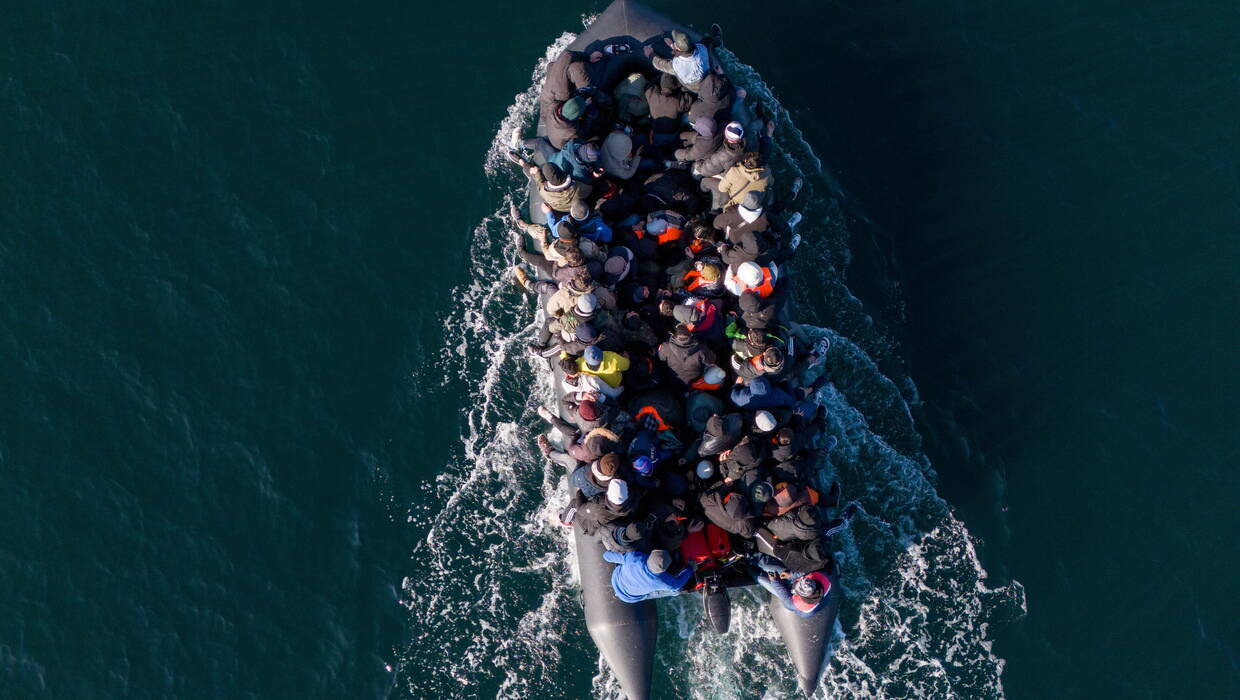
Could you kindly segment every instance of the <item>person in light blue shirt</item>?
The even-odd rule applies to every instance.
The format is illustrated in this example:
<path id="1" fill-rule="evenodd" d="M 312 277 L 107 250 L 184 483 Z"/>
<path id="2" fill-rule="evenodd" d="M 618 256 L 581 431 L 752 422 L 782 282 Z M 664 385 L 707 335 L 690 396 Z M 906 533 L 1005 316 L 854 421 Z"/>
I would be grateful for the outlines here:
<path id="1" fill-rule="evenodd" d="M 692 576 L 693 570 L 686 566 L 679 574 L 673 575 L 666 571 L 672 560 L 668 552 L 660 549 L 649 553 L 637 552 L 620 553 L 608 551 L 603 554 L 605 560 L 619 565 L 613 571 L 611 580 L 616 597 L 625 602 L 634 603 L 649 599 L 672 596 L 678 594 Z"/>
<path id="2" fill-rule="evenodd" d="M 558 238 L 558 227 L 561 222 L 568 221 L 576 232 L 581 236 L 597 243 L 607 243 L 611 242 L 613 234 L 611 227 L 604 222 L 602 216 L 595 212 L 591 212 L 583 201 L 579 200 L 573 204 L 569 214 L 559 214 L 553 210 L 546 210 L 545 214 L 548 227 L 552 234 Z"/>

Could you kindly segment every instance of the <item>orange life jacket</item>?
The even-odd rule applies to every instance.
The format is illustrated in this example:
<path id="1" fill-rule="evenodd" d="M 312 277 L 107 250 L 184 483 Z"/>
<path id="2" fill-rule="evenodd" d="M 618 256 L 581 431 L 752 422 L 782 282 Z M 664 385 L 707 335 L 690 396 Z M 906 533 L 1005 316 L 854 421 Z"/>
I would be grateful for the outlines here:
<path id="1" fill-rule="evenodd" d="M 707 383 L 704 377 L 700 377 L 691 384 L 691 388 L 706 391 L 711 391 L 719 389 L 722 385 L 721 383 Z"/>
<path id="2" fill-rule="evenodd" d="M 774 282 L 772 274 L 768 267 L 762 267 L 763 278 L 759 285 L 754 287 L 748 287 L 739 277 L 739 275 L 733 275 L 732 279 L 738 287 L 745 291 L 753 291 L 758 294 L 761 298 L 768 298 L 774 291 Z"/>
<path id="3" fill-rule="evenodd" d="M 682 229 L 676 226 L 668 225 L 664 232 L 657 235 L 657 241 L 659 245 L 662 245 L 680 240 L 682 233 Z"/>
<path id="4" fill-rule="evenodd" d="M 638 411 L 635 415 L 635 419 L 639 420 L 646 415 L 652 415 L 655 419 L 658 425 L 657 431 L 662 431 L 670 429 L 672 427 L 665 423 L 656 409 L 652 406 L 645 406 Z"/>

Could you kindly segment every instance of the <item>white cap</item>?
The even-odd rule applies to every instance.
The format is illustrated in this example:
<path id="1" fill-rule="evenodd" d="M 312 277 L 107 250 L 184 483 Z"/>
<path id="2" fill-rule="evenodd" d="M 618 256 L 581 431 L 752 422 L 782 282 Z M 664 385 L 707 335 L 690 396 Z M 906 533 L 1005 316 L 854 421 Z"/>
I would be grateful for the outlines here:
<path id="1" fill-rule="evenodd" d="M 741 264 L 738 269 L 737 275 L 744 284 L 749 287 L 756 287 L 762 282 L 763 276 L 761 267 L 752 261 L 748 261 Z"/>
<path id="2" fill-rule="evenodd" d="M 707 365 L 704 371 L 703 378 L 707 384 L 721 384 L 726 377 L 725 372 L 719 367 L 715 365 Z"/>
<path id="3" fill-rule="evenodd" d="M 714 475 L 715 471 L 714 465 L 710 460 L 702 459 L 696 466 L 696 473 L 699 478 L 706 479 Z"/>
<path id="4" fill-rule="evenodd" d="M 657 236 L 665 232 L 668 226 L 667 220 L 663 218 L 655 218 L 648 221 L 645 228 L 646 232 Z"/>
<path id="5" fill-rule="evenodd" d="M 755 414 L 754 424 L 761 432 L 769 432 L 774 430 L 776 426 L 776 421 L 773 415 L 768 410 L 760 410 Z"/>
<path id="6" fill-rule="evenodd" d="M 593 293 L 587 293 L 577 297 L 576 306 L 577 310 L 584 314 L 594 313 L 598 306 L 597 296 Z"/>
<path id="7" fill-rule="evenodd" d="M 607 497 L 608 501 L 615 505 L 624 505 L 629 500 L 629 488 L 626 481 L 617 478 L 612 480 L 608 486 L 607 493 Z"/>

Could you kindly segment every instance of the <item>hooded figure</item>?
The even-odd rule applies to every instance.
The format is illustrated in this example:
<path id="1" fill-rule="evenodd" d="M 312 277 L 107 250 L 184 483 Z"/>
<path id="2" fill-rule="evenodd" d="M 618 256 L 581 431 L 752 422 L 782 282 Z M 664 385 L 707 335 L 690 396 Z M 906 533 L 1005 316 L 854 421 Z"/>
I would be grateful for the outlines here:
<path id="1" fill-rule="evenodd" d="M 823 540 L 817 539 L 806 542 L 799 542 L 779 543 L 774 546 L 774 554 L 789 570 L 799 573 L 809 573 L 826 569 L 831 566 L 832 560 L 829 548 Z"/>
<path id="2" fill-rule="evenodd" d="M 714 218 L 713 223 L 714 228 L 722 230 L 729 241 L 739 243 L 741 234 L 750 232 L 757 233 L 765 231 L 770 227 L 763 204 L 764 197 L 762 193 L 754 191 L 746 194 L 738 205 L 734 207 L 730 207 Z"/>
<path id="3" fill-rule="evenodd" d="M 653 131 L 667 135 L 677 132 L 681 124 L 680 118 L 689 108 L 693 100 L 692 96 L 679 90 L 679 83 L 674 75 L 664 74 L 659 82 L 652 83 L 645 89 L 645 97 L 649 108 Z"/>
<path id="4" fill-rule="evenodd" d="M 714 120 L 709 117 L 701 116 L 691 123 L 692 129 L 681 134 L 681 140 L 684 146 L 674 152 L 673 156 L 675 160 L 682 162 L 696 162 L 708 157 L 723 145 L 722 134 L 718 132 Z"/>
<path id="5" fill-rule="evenodd" d="M 582 185 L 573 179 L 559 167 L 551 163 L 546 163 L 532 176 L 538 189 L 538 193 L 543 202 L 556 211 L 566 213 L 571 210 L 573 203 L 583 198 Z"/>
<path id="6" fill-rule="evenodd" d="M 727 170 L 718 184 L 718 192 L 725 199 L 721 207 L 737 206 L 741 201 L 745 194 L 751 191 L 764 192 L 772 186 L 772 177 L 769 169 L 760 163 L 758 157 L 747 157 Z"/>
<path id="7" fill-rule="evenodd" d="M 680 323 L 667 342 L 661 344 L 658 349 L 657 356 L 666 363 L 669 369 L 684 385 L 688 386 L 702 375 L 707 365 L 715 364 L 714 352 L 699 343 L 686 326 Z"/>
<path id="8" fill-rule="evenodd" d="M 721 465 L 721 471 L 725 478 L 740 481 L 746 481 L 755 476 L 761 463 L 766 456 L 766 451 L 762 442 L 745 435 L 735 446 L 728 451 Z"/>
<path id="9" fill-rule="evenodd" d="M 719 483 L 704 491 L 701 495 L 699 501 L 705 515 L 712 523 L 726 531 L 746 538 L 752 537 L 755 531 L 755 518 L 749 498 L 742 492 L 725 483 Z"/>
<path id="10" fill-rule="evenodd" d="M 735 87 L 726 75 L 714 70 L 710 70 L 699 83 L 694 102 L 689 108 L 689 116 L 691 120 L 699 116 L 709 116 L 718 120 L 725 120 L 731 116 L 736 92 Z"/>
<path id="11" fill-rule="evenodd" d="M 740 439 L 743 427 L 743 416 L 738 413 L 711 416 L 707 421 L 698 452 L 702 456 L 716 455 L 731 449 Z"/>
<path id="12" fill-rule="evenodd" d="M 633 146 L 631 137 L 621 131 L 616 131 L 609 134 L 603 142 L 599 160 L 599 164 L 608 175 L 623 180 L 627 180 L 635 174 L 640 164 L 640 158 L 632 154 Z"/>
<path id="13" fill-rule="evenodd" d="M 747 328 L 765 329 L 773 323 L 778 309 L 775 304 L 759 296 L 755 291 L 745 291 L 739 298 L 739 307 L 742 313 L 741 319 Z"/>
<path id="14" fill-rule="evenodd" d="M 736 139 L 736 133 L 744 134 L 738 122 L 732 122 L 727 125 L 717 147 L 710 153 L 697 160 L 693 168 L 694 174 L 700 177 L 710 177 L 721 176 L 734 165 L 740 162 L 747 152 L 743 137 Z M 717 223 L 715 228 L 720 228 Z"/>
<path id="15" fill-rule="evenodd" d="M 823 521 L 818 507 L 814 505 L 803 505 L 768 521 L 767 527 L 779 540 L 787 542 L 794 541 L 812 541 L 820 538 L 823 531 Z"/>

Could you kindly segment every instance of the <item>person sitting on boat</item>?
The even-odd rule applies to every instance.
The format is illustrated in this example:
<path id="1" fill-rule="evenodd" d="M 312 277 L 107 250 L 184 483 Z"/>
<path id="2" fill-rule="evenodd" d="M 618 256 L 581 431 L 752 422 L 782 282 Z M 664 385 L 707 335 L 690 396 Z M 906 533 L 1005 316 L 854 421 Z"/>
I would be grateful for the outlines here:
<path id="1" fill-rule="evenodd" d="M 821 607 L 831 587 L 830 579 L 822 572 L 804 573 L 792 572 L 773 557 L 762 554 L 758 554 L 750 559 L 750 572 L 756 582 L 778 599 L 785 608 L 804 618 L 810 617 Z"/>
<path id="2" fill-rule="evenodd" d="M 701 188 L 711 193 L 711 211 L 720 211 L 728 207 L 738 205 L 746 193 L 753 191 L 764 192 L 772 186 L 772 175 L 769 169 L 763 164 L 759 155 L 751 152 L 730 168 L 720 178 L 706 178 L 701 181 Z"/>
<path id="3" fill-rule="evenodd" d="M 650 142 L 657 147 L 665 147 L 674 145 L 682 124 L 681 118 L 688 110 L 694 99 L 691 95 L 680 90 L 679 83 L 675 75 L 666 73 L 660 76 L 660 80 L 650 83 L 645 90 L 645 96 L 650 112 L 652 133 Z"/>
<path id="4" fill-rule="evenodd" d="M 606 531 L 606 527 L 623 519 L 630 518 L 637 512 L 638 504 L 627 482 L 619 478 L 613 478 L 608 484 L 607 491 L 587 499 L 580 495 L 577 501 L 578 505 L 571 524 L 580 529 L 583 535 L 592 536 Z"/>
<path id="5" fill-rule="evenodd" d="M 613 291 L 605 287 L 599 285 L 589 273 L 572 278 L 567 284 L 562 284 L 558 290 L 547 299 L 545 310 L 551 316 L 560 316 L 577 306 L 579 297 L 592 293 L 599 307 L 610 311 L 616 309 L 616 299 Z"/>
<path id="6" fill-rule="evenodd" d="M 668 551 L 659 549 L 649 553 L 637 552 L 620 553 L 609 551 L 604 552 L 603 556 L 606 561 L 619 565 L 613 569 L 611 580 L 616 597 L 622 601 L 629 603 L 634 603 L 650 599 L 677 595 L 689 581 L 693 572 L 690 567 L 685 567 L 677 574 L 668 573 L 673 560 Z"/>
<path id="7" fill-rule="evenodd" d="M 573 231 L 581 237 L 600 244 L 611 243 L 613 234 L 611 227 L 606 224 L 601 215 L 591 210 L 584 200 L 579 199 L 572 204 L 567 214 L 560 214 L 549 208 L 544 210 L 550 230 L 560 232 L 559 225 L 566 221 L 570 223 Z"/>
<path id="8" fill-rule="evenodd" d="M 743 416 L 738 413 L 712 415 L 706 422 L 706 427 L 702 435 L 698 449 L 699 456 L 707 457 L 722 454 L 734 447 L 741 437 L 743 426 Z"/>
<path id="9" fill-rule="evenodd" d="M 779 278 L 779 271 L 776 265 L 761 266 L 755 262 L 749 261 L 734 266 L 730 266 L 725 277 L 725 287 L 733 294 L 738 296 L 751 291 L 763 298 L 770 298 L 776 294 L 776 284 Z"/>
<path id="10" fill-rule="evenodd" d="M 740 123 L 734 121 L 726 124 L 722 136 L 713 150 L 694 160 L 691 170 L 692 175 L 702 178 L 721 178 L 733 166 L 741 161 L 746 155 L 744 129 Z"/>
<path id="11" fill-rule="evenodd" d="M 609 351 L 604 351 L 596 346 L 589 346 L 585 351 L 582 357 L 578 359 L 577 367 L 580 372 L 597 376 L 613 387 L 619 387 L 624 373 L 630 366 L 630 360 L 623 355 Z"/>
<path id="12" fill-rule="evenodd" d="M 731 482 L 725 479 L 725 481 L 717 483 L 703 491 L 699 497 L 699 503 L 706 518 L 716 526 L 728 532 L 747 538 L 753 536 L 756 530 L 756 519 L 752 503 L 746 492 L 747 488 L 736 482 Z"/>
<path id="13" fill-rule="evenodd" d="M 633 552 L 643 552 L 650 551 L 651 542 L 649 525 L 643 520 L 636 520 L 628 523 L 621 522 L 610 525 L 610 531 L 605 533 L 601 539 L 606 551 L 623 554 Z"/>
<path id="14" fill-rule="evenodd" d="M 570 487 L 577 489 L 585 499 L 591 499 L 606 492 L 612 480 L 617 477 L 620 463 L 619 457 L 614 453 L 607 453 L 597 459 L 576 468 L 569 476 Z"/>
<path id="15" fill-rule="evenodd" d="M 708 49 L 703 43 L 691 41 L 687 34 L 678 30 L 672 30 L 670 38 L 664 38 L 666 43 L 672 50 L 674 56 L 670 59 L 657 55 L 651 45 L 644 48 L 645 55 L 650 58 L 655 69 L 661 72 L 675 75 L 685 90 L 696 93 L 701 89 L 700 83 L 710 69 L 710 58 Z"/>
<path id="16" fill-rule="evenodd" d="M 756 291 L 752 289 L 746 289 L 739 297 L 737 305 L 741 321 L 748 328 L 764 328 L 774 323 L 778 315 L 778 297 L 774 295 L 764 298 Z"/>
<path id="17" fill-rule="evenodd" d="M 723 135 L 717 131 L 715 120 L 708 116 L 700 116 L 690 123 L 690 130 L 682 132 L 680 136 L 682 147 L 673 152 L 673 162 L 685 166 L 689 166 L 709 157 L 723 146 Z"/>
<path id="18" fill-rule="evenodd" d="M 605 397 L 609 401 L 617 401 L 626 388 L 623 384 L 613 387 L 597 375 L 584 373 L 579 371 L 576 357 L 565 357 L 560 359 L 559 364 L 560 370 L 563 375 L 562 386 L 566 396 L 571 396 L 579 400 L 586 398 L 591 394 Z"/>
<path id="19" fill-rule="evenodd" d="M 658 358 L 667 364 L 669 370 L 686 388 L 702 375 L 706 366 L 715 364 L 715 354 L 698 340 L 684 323 L 677 325 L 667 341 L 659 345 L 657 353 Z"/>
<path id="20" fill-rule="evenodd" d="M 628 180 L 634 176 L 642 164 L 641 154 L 636 149 L 632 138 L 623 131 L 612 131 L 603 141 L 599 163 L 602 170 L 607 176 L 622 181 Z"/>
<path id="21" fill-rule="evenodd" d="M 767 455 L 767 451 L 765 441 L 753 437 L 746 433 L 732 448 L 720 454 L 720 472 L 728 483 L 736 481 L 750 483 L 756 479 L 761 466 Z"/>
<path id="22" fill-rule="evenodd" d="M 712 220 L 712 226 L 723 232 L 726 239 L 734 245 L 743 247 L 748 240 L 764 242 L 753 235 L 766 232 L 770 227 L 764 205 L 764 194 L 756 191 L 752 191 L 745 194 L 738 205 L 726 209 Z M 755 249 L 753 258 L 755 259 L 765 251 Z"/>
<path id="23" fill-rule="evenodd" d="M 530 166 L 527 171 L 535 183 L 539 196 L 544 204 L 556 211 L 566 213 L 570 211 L 574 202 L 586 198 L 586 186 L 572 179 L 567 173 L 557 166 L 551 163 L 545 163 L 541 167 Z"/>
<path id="24" fill-rule="evenodd" d="M 688 110 L 688 116 L 690 120 L 700 116 L 709 116 L 715 119 L 717 123 L 725 123 L 734 120 L 735 102 L 739 92 L 719 65 L 706 73 L 699 83 L 695 97 Z"/>
<path id="25" fill-rule="evenodd" d="M 768 347 L 763 353 L 748 359 L 742 359 L 735 355 L 731 356 L 730 366 L 740 380 L 747 382 L 764 375 L 769 379 L 776 379 L 782 375 L 785 367 L 785 354 L 777 347 Z"/>
<path id="26" fill-rule="evenodd" d="M 750 410 L 792 408 L 796 402 L 795 396 L 783 388 L 781 383 L 769 381 L 766 377 L 756 377 L 746 384 L 739 384 L 734 386 L 731 391 L 729 397 L 736 406 Z"/>

